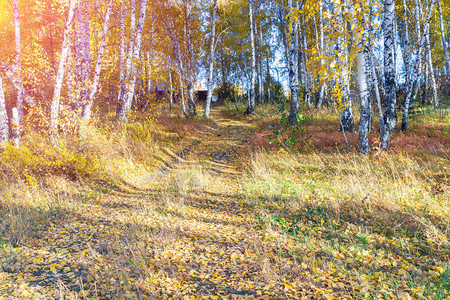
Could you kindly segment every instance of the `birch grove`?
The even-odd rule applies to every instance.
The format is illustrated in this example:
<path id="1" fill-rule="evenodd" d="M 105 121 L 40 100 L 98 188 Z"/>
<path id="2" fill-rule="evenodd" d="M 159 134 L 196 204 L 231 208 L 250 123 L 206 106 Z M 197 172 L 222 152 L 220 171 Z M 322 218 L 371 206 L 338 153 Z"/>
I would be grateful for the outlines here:
<path id="1" fill-rule="evenodd" d="M 398 114 L 402 116 L 402 130 L 407 131 L 410 123 L 424 107 L 444 108 L 448 107 L 450 66 L 449 55 L 448 1 L 417 0 L 387 1 L 322 0 L 315 2 L 292 0 L 204 0 L 129 0 L 111 0 L 106 3 L 84 0 L 56 3 L 46 0 L 32 9 L 27 5 L 29 0 L 12 0 L 5 15 L 10 19 L 1 24 L 6 31 L 0 36 L 7 45 L 0 50 L 0 73 L 3 89 L 3 101 L 0 105 L 2 143 L 10 142 L 19 146 L 19 141 L 34 125 L 32 118 L 39 114 L 46 121 L 39 126 L 48 128 L 47 134 L 52 144 L 57 146 L 61 137 L 76 133 L 77 138 L 86 139 L 88 127 L 114 110 L 117 123 L 127 124 L 140 114 L 152 114 L 157 107 L 166 105 L 168 114 L 177 114 L 194 119 L 200 112 L 203 117 L 214 119 L 223 105 L 232 104 L 237 113 L 258 115 L 268 107 L 283 107 L 291 130 L 300 129 L 307 131 L 304 116 L 318 115 L 327 112 L 333 115 L 336 130 L 344 134 L 346 143 L 357 137 L 359 152 L 366 154 L 376 149 L 389 151 L 391 135 L 396 134 Z M 55 18 L 54 13 L 63 12 L 64 18 Z M 217 104 L 212 105 L 212 99 L 218 99 Z"/>

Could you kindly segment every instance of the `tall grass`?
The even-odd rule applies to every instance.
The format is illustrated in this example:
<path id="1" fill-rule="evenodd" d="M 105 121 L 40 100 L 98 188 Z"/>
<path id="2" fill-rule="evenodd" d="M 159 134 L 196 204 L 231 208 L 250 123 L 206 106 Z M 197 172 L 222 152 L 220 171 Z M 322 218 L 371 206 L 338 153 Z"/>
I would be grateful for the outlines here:
<path id="1" fill-rule="evenodd" d="M 380 293 L 374 280 L 379 277 L 381 269 L 386 286 L 395 286 L 418 297 L 443 299 L 450 291 L 446 270 L 450 253 L 450 203 L 447 166 L 448 156 L 444 154 L 423 159 L 415 158 L 400 154 L 373 157 L 354 154 L 322 154 L 314 153 L 294 155 L 286 152 L 270 153 L 262 151 L 254 154 L 243 180 L 244 193 L 255 202 L 262 228 L 274 243 L 279 245 L 281 257 L 291 257 L 306 268 L 317 268 L 326 272 L 336 269 L 344 275 L 342 281 L 354 282 L 351 289 L 362 296 L 407 297 L 401 294 L 394 295 L 387 292 Z M 382 257 L 386 257 L 391 267 L 384 269 Z M 405 274 L 415 274 L 422 274 L 412 278 L 409 284 Z M 362 278 L 368 278 L 371 283 L 367 284 Z M 306 253 L 315 253 L 315 259 Z M 279 273 L 271 277 L 285 276 Z M 398 266 L 408 271 L 404 273 Z"/>

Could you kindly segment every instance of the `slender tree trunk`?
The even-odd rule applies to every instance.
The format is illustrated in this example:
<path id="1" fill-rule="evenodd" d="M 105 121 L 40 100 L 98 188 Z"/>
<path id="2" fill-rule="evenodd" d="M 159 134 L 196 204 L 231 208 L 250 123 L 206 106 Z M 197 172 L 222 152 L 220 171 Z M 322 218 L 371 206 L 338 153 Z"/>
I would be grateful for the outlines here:
<path id="1" fill-rule="evenodd" d="M 181 102 L 181 107 L 182 111 L 186 118 L 187 116 L 188 118 L 188 114 L 186 110 L 185 100 L 184 83 L 183 85 L 182 75 L 182 71 L 180 68 L 179 81 L 180 86 Z"/>
<path id="2" fill-rule="evenodd" d="M 14 20 L 15 34 L 16 56 L 16 76 L 15 76 L 17 83 L 16 82 L 17 90 L 17 105 L 16 105 L 19 115 L 19 123 L 22 118 L 23 114 L 23 101 L 25 96 L 25 92 L 22 81 L 22 76 L 21 53 L 21 36 L 20 19 L 18 7 L 18 0 L 13 0 L 13 8 Z"/>
<path id="3" fill-rule="evenodd" d="M 207 85 L 207 96 L 205 109 L 204 113 L 204 117 L 208 118 L 210 113 L 210 108 L 212 95 L 213 83 L 214 64 L 215 58 L 215 30 L 216 24 L 217 4 L 217 0 L 212 0 L 213 10 L 211 24 L 211 35 L 210 46 L 209 69 L 209 73 Z"/>
<path id="4" fill-rule="evenodd" d="M 140 53 L 142 42 L 142 34 L 145 21 L 147 4 L 147 0 L 141 0 L 140 5 L 139 19 L 138 24 L 134 32 L 134 38 L 130 37 L 133 41 L 130 41 L 130 45 L 128 50 L 128 54 L 126 66 L 127 74 L 125 77 L 125 89 L 123 93 L 123 100 L 122 105 L 120 112 L 116 115 L 116 119 L 121 120 L 119 121 L 127 122 L 128 120 L 127 116 L 131 109 L 133 98 L 135 94 L 136 78 L 136 68 L 135 63 L 140 57 Z M 134 19 L 135 7 L 131 10 L 132 20 Z"/>
<path id="5" fill-rule="evenodd" d="M 69 102 L 73 108 L 74 106 L 75 98 L 76 98 L 74 94 L 74 60 L 71 46 L 70 45 L 68 49 L 67 60 L 67 78 L 66 76 L 67 84 L 67 96 L 68 104 Z"/>
<path id="6" fill-rule="evenodd" d="M 342 112 L 342 121 L 341 119 L 342 126 L 341 131 L 347 132 L 354 133 L 354 123 L 352 107 L 352 103 L 350 97 L 350 81 L 349 58 L 349 50 L 346 45 L 348 41 L 346 36 L 340 36 L 338 39 L 339 47 L 341 50 L 341 55 L 343 58 L 343 67 L 341 77 L 340 79 L 342 86 L 343 91 L 342 104 L 344 108 Z M 339 15 L 340 25 L 344 27 L 345 25 L 345 19 L 344 15 L 346 12 L 339 8 Z"/>
<path id="7" fill-rule="evenodd" d="M 13 143 L 15 147 L 19 148 L 20 146 L 20 128 L 19 113 L 17 108 L 15 106 L 12 110 L 12 114 L 11 127 Z"/>
<path id="8" fill-rule="evenodd" d="M 440 25 L 441 41 L 443 49 L 444 57 L 444 64 L 447 76 L 450 77 L 450 61 L 449 54 L 445 32 L 443 17 L 443 15 L 440 1 L 437 2 L 438 8 L 440 21 Z"/>
<path id="9" fill-rule="evenodd" d="M 150 31 L 150 49 L 148 53 L 147 51 L 148 78 L 147 83 L 147 98 L 145 107 L 147 109 L 149 101 L 149 96 L 150 96 L 153 89 L 152 79 L 153 75 L 153 71 L 154 53 L 153 44 L 154 46 L 154 17 L 153 8 L 152 6 L 151 21 L 151 27 L 152 27 Z"/>
<path id="10" fill-rule="evenodd" d="M 255 38 L 254 34 L 253 9 L 253 0 L 248 0 L 248 4 L 249 12 L 248 11 L 250 30 L 250 36 L 251 56 L 251 60 L 252 64 L 251 69 L 251 77 L 250 88 L 249 93 L 250 93 L 248 101 L 248 105 L 247 109 L 246 114 L 251 114 L 254 112 L 255 106 L 255 94 L 256 72 L 256 61 Z"/>
<path id="11" fill-rule="evenodd" d="M 172 111 L 173 107 L 173 84 L 172 73 L 170 61 L 169 62 L 168 72 L 169 78 L 169 99 L 170 111 Z"/>
<path id="12" fill-rule="evenodd" d="M 424 73 L 424 82 L 422 96 L 422 105 L 426 105 L 427 104 L 429 95 L 428 96 L 428 91 L 430 84 L 429 68 L 428 64 L 425 64 L 424 67 L 425 68 Z M 424 55 L 428 56 L 427 54 Z"/>
<path id="13" fill-rule="evenodd" d="M 324 47 L 324 41 L 323 20 L 323 0 L 320 0 L 319 5 L 319 55 L 323 57 Z M 326 84 L 321 82 L 319 92 L 319 96 L 318 100 L 316 104 L 316 108 L 320 108 L 323 102 L 323 101 L 325 94 Z M 324 68 L 325 63 L 325 59 L 321 57 L 320 62 L 320 67 L 322 71 L 325 67 Z M 318 80 L 321 81 L 321 78 L 319 74 Z"/>
<path id="14" fill-rule="evenodd" d="M 298 124 L 297 115 L 298 117 L 299 102 L 298 98 L 299 90 L 299 71 L 298 64 L 299 66 L 298 53 L 298 23 L 289 16 L 287 25 L 289 34 L 286 42 L 287 46 L 288 69 L 289 75 L 289 84 L 291 92 L 290 114 L 289 119 L 292 126 Z M 288 7 L 291 11 L 295 7 L 292 0 L 288 0 Z"/>
<path id="15" fill-rule="evenodd" d="M 94 76 L 91 89 L 89 94 L 88 101 L 84 107 L 82 121 L 83 123 L 87 123 L 91 118 L 92 105 L 96 94 L 98 90 L 100 75 L 104 53 L 106 46 L 106 41 L 108 30 L 109 22 L 113 4 L 113 0 L 110 0 L 105 17 L 103 26 L 102 39 L 100 44 L 95 67 L 94 72 Z"/>
<path id="16" fill-rule="evenodd" d="M 122 76 L 123 76 L 123 80 L 121 80 L 119 93 L 118 94 L 118 101 L 116 113 L 116 120 L 126 121 L 126 114 L 129 112 L 126 112 L 126 95 L 128 91 L 129 85 L 131 78 L 131 70 L 133 66 L 133 61 L 134 45 L 136 37 L 136 0 L 131 0 L 130 7 L 130 24 L 129 43 L 127 51 L 125 63 Z M 122 43 L 126 44 L 124 34 L 124 29 L 121 28 L 121 36 Z M 121 15 L 121 22 L 120 26 L 123 27 L 122 22 L 124 22 L 124 17 L 125 16 Z M 120 47 L 126 47 L 124 45 Z M 123 33 L 123 40 L 122 38 Z"/>
<path id="17" fill-rule="evenodd" d="M 357 38 L 356 42 L 358 43 L 357 50 L 357 70 L 359 87 L 361 108 L 360 109 L 359 138 L 359 151 L 364 154 L 367 154 L 370 150 L 368 139 L 371 115 L 370 107 L 371 103 L 369 85 L 370 74 L 368 72 L 368 67 L 369 63 L 367 60 L 370 52 L 370 48 L 367 42 L 368 36 L 368 29 L 367 16 L 363 14 L 362 27 L 361 29 L 363 32 L 362 36 Z M 353 18 L 349 21 L 352 27 L 357 28 L 357 22 L 355 18 Z M 349 6 L 350 12 L 352 15 L 354 11 L 352 6 Z M 344 0 L 347 6 L 348 4 L 347 0 Z"/>
<path id="18" fill-rule="evenodd" d="M 127 76 L 127 79 L 124 97 L 123 106 L 122 110 L 119 115 L 119 120 L 126 122 L 128 121 L 127 114 L 130 112 L 134 95 L 135 95 L 136 77 L 136 67 L 134 63 L 139 60 L 142 43 L 142 34 L 145 21 L 147 5 L 147 0 L 141 0 L 140 5 L 139 19 L 138 23 L 134 37 L 133 47 L 129 47 L 133 49 L 133 52 L 130 56 L 130 60 L 129 65 L 127 59 L 127 65 L 129 72 L 129 76 Z"/>
<path id="19" fill-rule="evenodd" d="M 9 138 L 9 122 L 6 107 L 4 92 L 3 87 L 2 77 L 0 75 L 0 146 L 2 146 L 8 142 Z"/>
<path id="20" fill-rule="evenodd" d="M 264 87 L 263 72 L 264 74 L 263 65 L 263 39 L 262 26 L 261 24 L 262 22 L 260 17 L 259 28 L 259 61 L 258 59 L 259 71 L 258 79 L 259 85 L 259 101 L 260 103 L 264 103 L 265 99 L 264 91 Z"/>
<path id="21" fill-rule="evenodd" d="M 70 33 L 73 26 L 74 12 L 76 0 L 71 0 L 70 2 L 69 11 L 65 26 L 62 48 L 59 65 L 56 77 L 55 84 L 52 101 L 51 103 L 49 127 L 50 139 L 53 146 L 57 145 L 58 126 L 60 98 L 62 86 L 64 75 L 65 63 L 67 59 L 67 55 L 69 51 L 69 47 Z"/>
<path id="22" fill-rule="evenodd" d="M 191 31 L 191 10 L 192 8 L 190 0 L 183 0 L 184 6 L 184 11 L 185 39 L 185 46 L 188 51 L 188 57 L 187 68 L 188 66 L 187 75 L 187 85 L 188 107 L 189 113 L 192 117 L 197 115 L 196 110 L 196 105 L 194 97 L 194 83 L 195 79 L 194 60 L 195 59 L 194 54 L 193 43 Z"/>
<path id="23" fill-rule="evenodd" d="M 89 90 L 91 74 L 91 65 L 92 61 L 90 49 L 90 37 L 89 14 L 89 0 L 78 0 L 78 2 L 75 11 L 75 39 L 74 44 L 75 74 L 75 78 L 77 85 L 77 95 L 79 95 L 79 99 L 73 104 L 75 104 L 74 108 L 78 111 L 84 107 L 88 101 L 89 97 Z"/>
<path id="24" fill-rule="evenodd" d="M 307 38 L 306 33 L 306 28 L 304 19 L 304 15 L 303 13 L 301 17 L 302 23 L 301 33 L 302 45 L 302 70 L 304 81 L 304 87 L 303 85 L 304 91 L 304 101 L 310 110 L 311 106 L 312 108 L 311 101 L 311 84 L 307 68 L 307 60 L 308 58 L 306 54 L 308 50 Z M 297 9 L 299 9 L 298 5 L 298 1 L 297 4 Z M 299 25 L 299 29 L 300 31 L 300 27 Z"/>
<path id="25" fill-rule="evenodd" d="M 378 81 L 376 73 L 372 50 L 370 54 L 371 64 L 371 68 L 373 84 L 377 103 L 378 113 L 380 124 L 380 136 L 383 137 L 386 130 L 387 130 L 384 122 L 383 109 L 382 111 L 381 99 L 379 89 Z M 380 150 L 384 151 L 387 149 L 382 149 Z"/>
<path id="26" fill-rule="evenodd" d="M 120 66 L 119 85 L 119 89 L 117 103 L 116 111 L 116 115 L 118 115 L 122 108 L 123 104 L 123 93 L 125 89 L 125 59 L 126 61 L 125 54 L 126 50 L 125 31 L 125 13 L 124 0 L 121 1 L 120 16 L 120 31 L 119 54 Z"/>
<path id="27" fill-rule="evenodd" d="M 397 123 L 396 104 L 396 93 L 397 89 L 396 74 L 395 49 L 395 39 L 394 35 L 396 34 L 394 30 L 395 14 L 395 0 L 388 0 L 384 2 L 384 18 L 383 22 L 384 38 L 384 71 L 385 103 L 386 107 L 385 114 L 385 122 L 387 129 L 382 138 L 382 148 L 383 150 L 387 149 L 389 134 L 395 132 Z"/>
<path id="28" fill-rule="evenodd" d="M 266 57 L 266 77 L 267 93 L 267 97 L 266 101 L 269 102 L 272 100 L 272 92 L 271 94 L 272 86 L 272 78 L 270 74 L 269 57 Z"/>
<path id="29" fill-rule="evenodd" d="M 431 17 L 435 1 L 436 0 L 431 0 L 431 1 L 424 26 L 423 34 L 420 37 L 419 43 L 415 55 L 417 57 L 415 63 L 412 67 L 411 74 L 411 79 L 408 84 L 406 92 L 405 105 L 402 117 L 402 131 L 406 131 L 409 125 L 408 118 L 408 113 L 412 94 L 414 85 L 417 80 L 417 75 L 421 62 L 421 58 L 423 54 L 423 50 L 426 37 L 426 33 L 430 25 Z"/>
<path id="30" fill-rule="evenodd" d="M 21 36 L 20 19 L 18 7 L 18 0 L 13 0 L 13 10 L 14 18 L 15 36 L 16 56 L 15 63 L 16 75 L 15 77 L 17 89 L 17 99 L 16 108 L 13 108 L 12 129 L 13 140 L 16 147 L 19 147 L 20 135 L 20 126 L 21 120 L 23 116 L 23 101 L 25 94 L 25 90 L 23 86 L 22 77 L 21 51 Z"/>
<path id="31" fill-rule="evenodd" d="M 403 28 L 401 37 L 402 39 L 402 49 L 403 59 L 405 67 L 405 75 L 406 83 L 409 79 L 409 71 L 410 67 L 409 56 L 410 49 L 409 48 L 409 36 L 408 17 L 406 0 L 402 0 L 403 8 L 403 17 L 402 22 Z"/>
<path id="32" fill-rule="evenodd" d="M 428 31 L 427 29 L 425 40 L 426 54 L 426 58 L 428 66 L 429 74 L 429 78 L 433 95 L 433 103 L 434 107 L 438 107 L 439 106 L 439 102 L 436 83 L 435 75 L 433 65 L 431 52 L 430 41 L 430 29 L 428 25 Z"/>

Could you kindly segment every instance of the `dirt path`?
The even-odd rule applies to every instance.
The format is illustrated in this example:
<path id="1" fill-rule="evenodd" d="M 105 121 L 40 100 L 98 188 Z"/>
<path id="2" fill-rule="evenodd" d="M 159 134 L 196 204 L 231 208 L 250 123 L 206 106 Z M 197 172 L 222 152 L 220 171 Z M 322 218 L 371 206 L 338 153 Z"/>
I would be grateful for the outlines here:
<path id="1" fill-rule="evenodd" d="M 159 181 L 168 180 L 163 188 L 123 191 L 107 186 L 100 187 L 98 191 L 88 195 L 80 194 L 55 210 L 50 224 L 40 224 L 36 235 L 25 239 L 25 243 L 9 250 L 2 262 L 4 271 L 0 276 L 0 296 L 35 299 L 70 299 L 75 298 L 98 299 L 115 299 L 120 298 L 137 299 L 182 298 L 189 295 L 193 299 L 227 299 L 280 297 L 285 298 L 293 295 L 267 268 L 271 253 L 274 258 L 276 249 L 265 244 L 265 238 L 257 228 L 257 221 L 252 204 L 240 192 L 243 156 L 248 154 L 248 141 L 255 130 L 250 124 L 224 118 L 217 111 L 213 111 L 215 122 L 190 136 L 181 146 L 182 150 L 176 153 L 166 150 L 172 161 L 161 166 Z M 183 192 L 179 190 L 171 191 L 184 177 L 191 178 L 207 175 L 209 184 Z M 205 175 L 191 174 L 193 163 L 204 166 Z"/>
<path id="2" fill-rule="evenodd" d="M 254 125 L 244 121 L 238 120 L 234 120 L 224 117 L 217 108 L 210 111 L 214 122 L 210 125 L 202 128 L 203 129 L 192 132 L 190 136 L 184 140 L 179 150 L 175 153 L 169 149 L 165 149 L 168 154 L 173 157 L 172 162 L 166 163 L 167 166 L 174 164 L 183 164 L 184 160 L 208 165 L 214 171 L 227 173 L 227 169 L 232 173 L 235 171 L 242 171 L 242 156 L 249 155 L 249 142 L 255 131 Z"/>

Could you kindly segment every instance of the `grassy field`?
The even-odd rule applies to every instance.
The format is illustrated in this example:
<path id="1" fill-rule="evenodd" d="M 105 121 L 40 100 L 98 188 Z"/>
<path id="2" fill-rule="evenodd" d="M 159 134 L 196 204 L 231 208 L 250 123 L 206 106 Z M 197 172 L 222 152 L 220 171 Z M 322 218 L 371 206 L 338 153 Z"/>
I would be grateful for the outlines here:
<path id="1" fill-rule="evenodd" d="M 300 152 L 284 146 L 290 132 L 281 132 L 281 148 L 267 138 L 280 120 L 275 106 L 258 107 L 254 116 L 245 116 L 232 105 L 213 109 L 211 119 L 187 119 L 159 108 L 152 112 L 153 119 L 137 113 L 128 125 L 116 125 L 110 115 L 92 124 L 87 141 L 79 141 L 69 134 L 63 136 L 60 148 L 49 148 L 47 140 L 37 132 L 24 136 L 21 150 L 8 146 L 0 155 L 0 298 L 17 299 L 301 299 L 450 299 L 450 213 L 449 180 L 450 119 L 447 111 L 419 111 L 414 115 L 410 132 L 393 134 L 389 153 L 377 153 L 377 133 L 371 133 L 372 154 L 364 157 L 356 152 L 357 134 L 347 135 L 352 147 L 348 154 L 334 114 L 329 110 L 303 112 L 306 120 L 300 138 L 311 136 Z"/>

